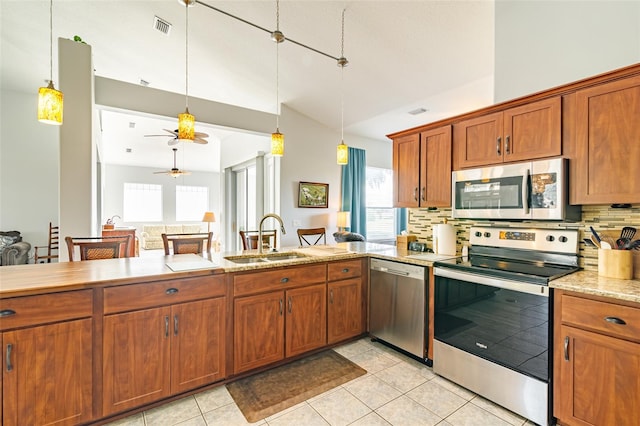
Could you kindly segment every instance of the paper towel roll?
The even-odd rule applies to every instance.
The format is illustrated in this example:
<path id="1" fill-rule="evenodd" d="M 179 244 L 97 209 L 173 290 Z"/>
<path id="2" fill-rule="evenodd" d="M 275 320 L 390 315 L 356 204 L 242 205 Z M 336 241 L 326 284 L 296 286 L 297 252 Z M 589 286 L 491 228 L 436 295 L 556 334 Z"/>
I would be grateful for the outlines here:
<path id="1" fill-rule="evenodd" d="M 433 251 L 436 255 L 438 252 L 438 240 L 437 242 L 438 233 L 437 229 L 438 225 L 437 224 L 433 224 L 432 227 L 432 237 Z"/>
<path id="2" fill-rule="evenodd" d="M 437 254 L 456 256 L 456 237 L 455 230 L 452 225 L 448 224 L 441 224 L 437 226 Z"/>

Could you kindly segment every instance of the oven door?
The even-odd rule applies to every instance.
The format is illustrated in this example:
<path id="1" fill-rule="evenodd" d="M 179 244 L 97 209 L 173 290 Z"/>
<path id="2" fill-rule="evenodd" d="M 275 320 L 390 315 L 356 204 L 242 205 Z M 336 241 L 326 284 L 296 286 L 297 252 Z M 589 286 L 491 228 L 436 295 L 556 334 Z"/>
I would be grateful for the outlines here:
<path id="1" fill-rule="evenodd" d="M 545 382 L 549 380 L 549 362 L 548 358 L 550 328 L 549 319 L 549 286 L 525 283 L 466 273 L 444 267 L 437 267 L 433 270 L 435 275 L 434 318 L 434 339 L 461 350 L 510 369 Z"/>
<path id="2" fill-rule="evenodd" d="M 452 197 L 453 201 L 452 214 L 454 218 L 528 219 L 530 218 L 529 201 L 529 170 L 532 163 L 524 163 L 475 169 L 455 171 L 452 174 Z"/>

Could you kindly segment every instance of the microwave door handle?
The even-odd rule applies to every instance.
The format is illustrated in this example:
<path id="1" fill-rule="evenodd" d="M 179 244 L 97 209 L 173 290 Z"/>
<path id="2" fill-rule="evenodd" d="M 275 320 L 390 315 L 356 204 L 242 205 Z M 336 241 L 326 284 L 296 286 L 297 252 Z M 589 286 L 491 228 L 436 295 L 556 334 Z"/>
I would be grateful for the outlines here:
<path id="1" fill-rule="evenodd" d="M 523 177 L 522 188 L 523 211 L 524 215 L 528 215 L 530 211 L 529 204 L 529 176 L 530 174 L 528 168 L 524 173 Z"/>

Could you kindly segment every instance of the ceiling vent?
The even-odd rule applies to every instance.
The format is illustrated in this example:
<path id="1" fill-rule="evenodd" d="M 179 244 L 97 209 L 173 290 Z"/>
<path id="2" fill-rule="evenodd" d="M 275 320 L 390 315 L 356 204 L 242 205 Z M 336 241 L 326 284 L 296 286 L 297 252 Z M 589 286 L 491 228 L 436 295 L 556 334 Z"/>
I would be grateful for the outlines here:
<path id="1" fill-rule="evenodd" d="M 153 23 L 154 29 L 155 29 L 161 32 L 166 35 L 169 35 L 172 25 L 168 22 L 156 16 L 154 16 L 154 25 Z"/>

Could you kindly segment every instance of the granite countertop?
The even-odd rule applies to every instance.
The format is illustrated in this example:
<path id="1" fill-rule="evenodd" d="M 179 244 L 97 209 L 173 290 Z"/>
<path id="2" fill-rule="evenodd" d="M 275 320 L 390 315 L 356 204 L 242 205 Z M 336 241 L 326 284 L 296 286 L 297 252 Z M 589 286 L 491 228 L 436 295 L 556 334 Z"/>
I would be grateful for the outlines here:
<path id="1" fill-rule="evenodd" d="M 553 288 L 587 294 L 640 303 L 640 280 L 625 280 L 610 278 L 599 276 L 597 272 L 593 271 L 579 271 L 551 281 L 550 286 Z"/>

